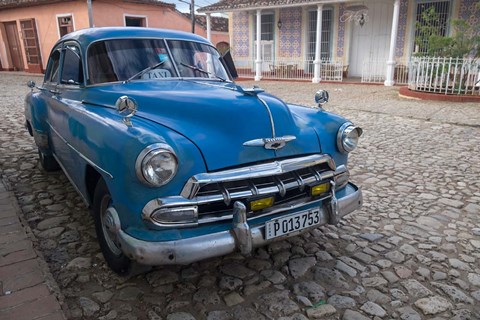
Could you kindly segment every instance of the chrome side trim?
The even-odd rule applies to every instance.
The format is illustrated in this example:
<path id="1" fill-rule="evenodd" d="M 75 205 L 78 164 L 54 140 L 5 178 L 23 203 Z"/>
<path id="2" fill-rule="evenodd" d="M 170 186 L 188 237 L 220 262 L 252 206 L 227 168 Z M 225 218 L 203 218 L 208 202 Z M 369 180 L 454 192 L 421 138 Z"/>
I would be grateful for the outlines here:
<path id="1" fill-rule="evenodd" d="M 54 133 L 69 147 L 74 151 L 84 160 L 95 168 L 103 173 L 112 179 L 114 179 L 113 175 L 96 164 L 84 155 L 69 143 L 67 141 L 63 136 L 61 136 L 59 132 L 48 122 L 47 123 Z"/>
<path id="2" fill-rule="evenodd" d="M 250 166 L 243 167 L 236 169 L 227 170 L 218 172 L 197 174 L 190 178 L 185 185 L 181 193 L 182 198 L 193 199 L 196 195 L 201 187 L 207 184 L 219 182 L 227 182 L 272 176 L 273 176 L 300 169 L 313 166 L 320 164 L 327 163 L 331 170 L 336 170 L 335 162 L 331 156 L 324 154 L 318 154 L 297 158 L 289 159 Z"/>

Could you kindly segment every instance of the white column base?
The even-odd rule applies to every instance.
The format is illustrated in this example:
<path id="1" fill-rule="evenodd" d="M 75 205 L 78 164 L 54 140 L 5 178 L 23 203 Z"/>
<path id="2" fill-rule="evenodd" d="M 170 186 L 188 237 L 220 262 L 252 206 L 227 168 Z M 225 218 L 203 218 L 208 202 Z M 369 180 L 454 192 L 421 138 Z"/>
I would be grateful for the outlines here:
<path id="1" fill-rule="evenodd" d="M 260 81 L 262 77 L 262 61 L 256 61 L 256 72 L 255 76 L 254 81 Z"/>
<path id="2" fill-rule="evenodd" d="M 394 0 L 394 7 L 392 20 L 392 24 L 390 40 L 389 56 L 388 57 L 386 73 L 386 79 L 384 83 L 385 86 L 393 86 L 395 82 L 394 81 L 394 74 L 396 62 L 395 61 L 395 52 L 397 33 L 399 22 L 400 0 Z"/>
<path id="3" fill-rule="evenodd" d="M 395 83 L 395 81 L 391 80 L 392 81 L 386 80 L 384 82 L 384 86 L 393 86 Z"/>
<path id="4" fill-rule="evenodd" d="M 396 63 L 395 61 L 387 61 L 387 65 L 386 80 L 384 81 L 384 85 L 387 86 L 392 86 L 395 84 L 394 77 L 394 70 Z"/>
<path id="5" fill-rule="evenodd" d="M 321 61 L 317 60 L 316 59 L 313 63 L 314 67 L 314 76 L 312 80 L 312 83 L 319 83 L 321 80 L 321 75 L 320 77 L 321 71 Z"/>

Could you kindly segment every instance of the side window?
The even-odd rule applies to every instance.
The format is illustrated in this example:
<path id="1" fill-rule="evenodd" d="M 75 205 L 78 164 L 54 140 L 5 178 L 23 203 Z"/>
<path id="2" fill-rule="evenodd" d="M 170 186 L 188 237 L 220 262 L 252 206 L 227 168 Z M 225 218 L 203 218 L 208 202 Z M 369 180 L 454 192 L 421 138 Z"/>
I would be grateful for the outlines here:
<path id="1" fill-rule="evenodd" d="M 83 75 L 82 64 L 80 54 L 78 47 L 71 45 L 67 45 L 65 48 L 64 59 L 62 73 L 61 83 L 63 84 L 78 85 L 83 83 Z"/>
<path id="2" fill-rule="evenodd" d="M 61 54 L 60 55 L 60 50 L 56 50 L 51 54 L 50 59 L 48 65 L 48 69 L 44 78 L 45 82 L 57 83 L 58 82 L 59 74 L 60 58 Z"/>

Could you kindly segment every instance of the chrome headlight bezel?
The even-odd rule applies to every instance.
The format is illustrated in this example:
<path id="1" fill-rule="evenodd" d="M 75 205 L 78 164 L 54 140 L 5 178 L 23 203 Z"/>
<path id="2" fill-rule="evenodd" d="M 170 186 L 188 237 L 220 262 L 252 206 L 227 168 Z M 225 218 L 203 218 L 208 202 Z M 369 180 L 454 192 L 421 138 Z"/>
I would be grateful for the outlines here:
<path id="1" fill-rule="evenodd" d="M 337 147 L 341 153 L 347 153 L 351 152 L 357 148 L 358 142 L 359 137 L 362 135 L 363 131 L 361 128 L 354 125 L 350 122 L 345 122 L 339 129 L 337 135 Z"/>
<path id="2" fill-rule="evenodd" d="M 139 180 L 144 184 L 151 187 L 159 187 L 164 185 L 171 181 L 175 176 L 178 170 L 178 158 L 175 153 L 173 149 L 170 145 L 163 143 L 158 143 L 147 146 L 139 155 L 136 160 L 135 167 L 136 174 Z M 168 177 L 164 179 L 157 179 L 150 177 L 147 172 L 151 167 L 150 162 L 156 157 L 160 156 L 164 156 L 166 154 L 170 155 L 173 162 L 174 160 L 174 168 Z"/>

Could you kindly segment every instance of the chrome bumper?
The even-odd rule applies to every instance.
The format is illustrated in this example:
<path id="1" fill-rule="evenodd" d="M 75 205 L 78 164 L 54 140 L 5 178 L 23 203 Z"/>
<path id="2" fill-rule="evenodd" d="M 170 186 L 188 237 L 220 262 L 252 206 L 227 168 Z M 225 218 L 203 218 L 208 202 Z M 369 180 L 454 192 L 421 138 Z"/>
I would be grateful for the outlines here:
<path id="1" fill-rule="evenodd" d="M 235 202 L 232 226 L 230 230 L 180 240 L 160 242 L 150 242 L 137 239 L 129 235 L 119 228 L 118 237 L 123 252 L 131 259 L 145 265 L 155 265 L 186 264 L 205 259 L 229 254 L 238 250 L 243 254 L 249 254 L 255 248 L 280 239 L 298 235 L 304 232 L 318 227 L 318 225 L 277 238 L 265 240 L 264 233 L 264 225 L 252 227 L 247 224 L 245 206 L 240 202 Z M 334 223 L 344 216 L 361 207 L 362 203 L 362 191 L 355 187 L 354 191 L 340 198 L 334 198 L 320 209 L 320 225 Z"/>

